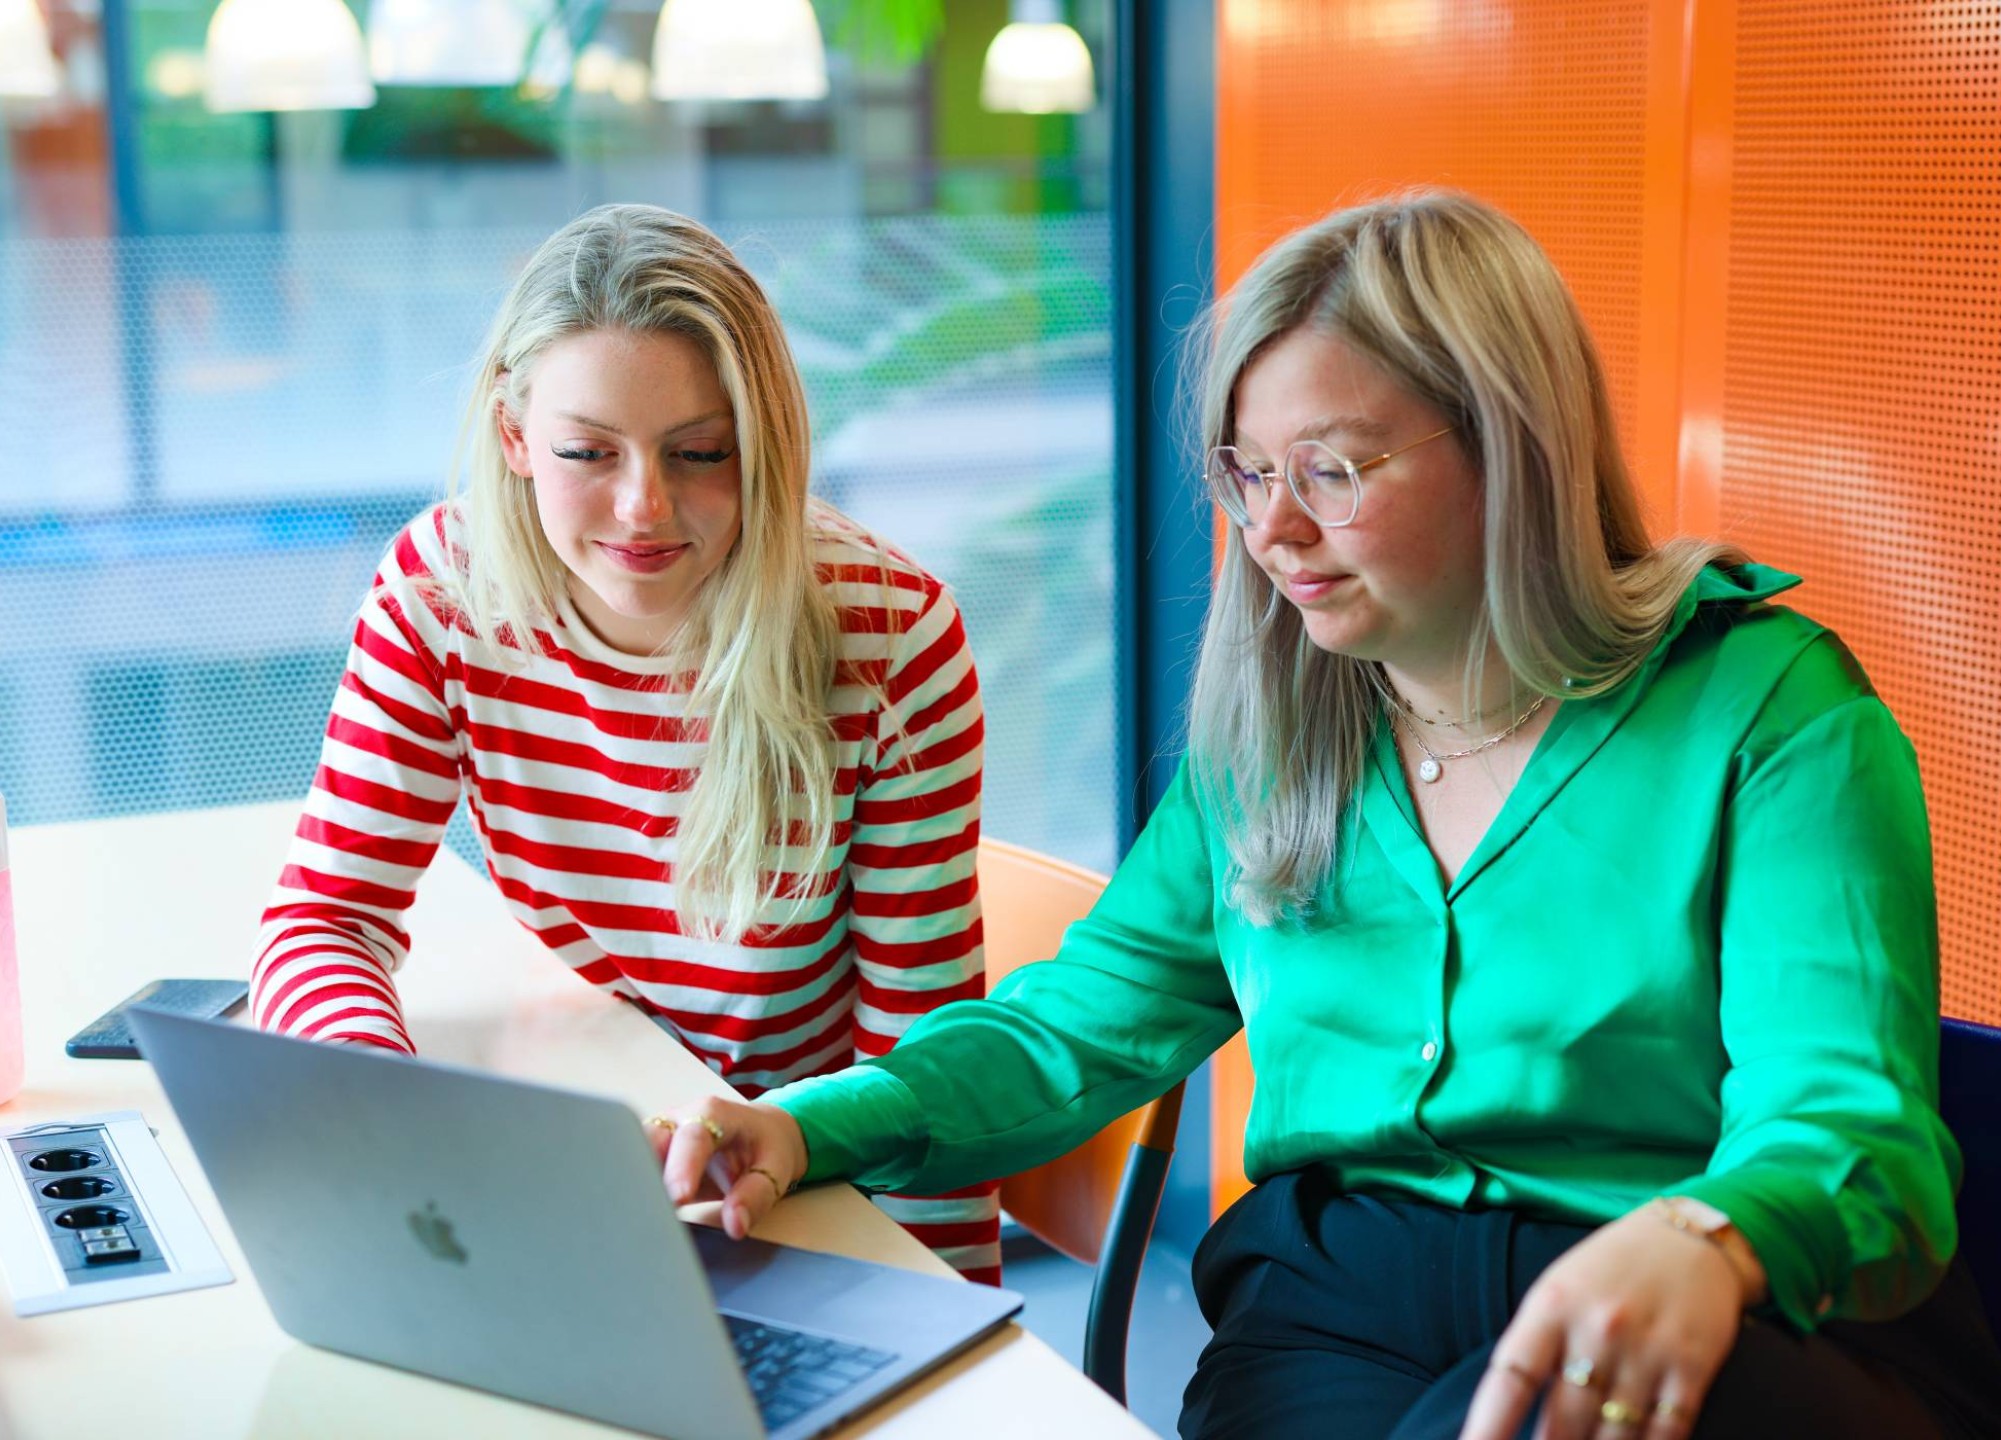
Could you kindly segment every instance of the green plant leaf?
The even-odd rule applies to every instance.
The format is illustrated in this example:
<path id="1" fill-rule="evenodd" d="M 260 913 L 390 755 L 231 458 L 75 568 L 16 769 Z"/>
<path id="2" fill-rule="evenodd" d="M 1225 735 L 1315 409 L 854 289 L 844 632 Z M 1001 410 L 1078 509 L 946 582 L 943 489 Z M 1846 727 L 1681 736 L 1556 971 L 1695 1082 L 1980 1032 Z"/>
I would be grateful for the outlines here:
<path id="1" fill-rule="evenodd" d="M 919 62 L 942 33 L 945 25 L 944 0 L 815 0 L 834 41 L 865 61 L 890 61 L 907 65 Z"/>

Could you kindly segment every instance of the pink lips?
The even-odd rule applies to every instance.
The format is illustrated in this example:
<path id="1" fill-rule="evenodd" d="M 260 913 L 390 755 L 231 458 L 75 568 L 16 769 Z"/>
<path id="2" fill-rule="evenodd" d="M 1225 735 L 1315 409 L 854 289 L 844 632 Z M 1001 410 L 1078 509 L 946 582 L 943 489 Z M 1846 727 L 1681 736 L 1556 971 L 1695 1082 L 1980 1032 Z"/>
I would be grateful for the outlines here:
<path id="1" fill-rule="evenodd" d="M 670 544 L 645 543 L 620 545 L 602 541 L 596 543 L 601 552 L 615 565 L 631 572 L 641 574 L 657 574 L 672 566 L 689 547 L 684 543 Z"/>
<path id="2" fill-rule="evenodd" d="M 1338 585 L 1351 577 L 1344 575 L 1319 575 L 1305 572 L 1283 576 L 1282 583 L 1289 597 L 1297 604 L 1309 604 L 1326 596 Z"/>

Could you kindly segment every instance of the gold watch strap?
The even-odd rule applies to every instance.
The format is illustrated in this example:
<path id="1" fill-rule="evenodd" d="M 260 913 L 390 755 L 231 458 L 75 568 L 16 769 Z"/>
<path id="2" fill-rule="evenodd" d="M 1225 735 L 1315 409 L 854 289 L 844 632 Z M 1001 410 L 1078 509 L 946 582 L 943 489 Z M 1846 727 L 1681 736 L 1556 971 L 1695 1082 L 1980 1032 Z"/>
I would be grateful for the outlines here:
<path id="1" fill-rule="evenodd" d="M 1761 1303 L 1767 1295 L 1763 1269 L 1753 1248 L 1724 1212 L 1691 1196 L 1660 1196 L 1650 1205 L 1662 1219 L 1675 1228 L 1709 1242 L 1720 1250 L 1740 1281 L 1747 1306 Z"/>

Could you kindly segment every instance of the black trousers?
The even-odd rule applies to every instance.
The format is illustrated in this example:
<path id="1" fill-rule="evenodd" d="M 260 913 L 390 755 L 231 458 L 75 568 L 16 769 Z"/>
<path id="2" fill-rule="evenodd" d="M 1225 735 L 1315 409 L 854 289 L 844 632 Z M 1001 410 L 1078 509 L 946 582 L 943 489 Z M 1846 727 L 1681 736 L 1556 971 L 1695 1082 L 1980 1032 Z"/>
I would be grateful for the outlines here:
<path id="1" fill-rule="evenodd" d="M 1533 1280 L 1590 1227 L 1530 1220 L 1508 1211 L 1463 1212 L 1418 1201 L 1339 1195 L 1319 1172 L 1308 1170 L 1268 1179 L 1230 1208 L 1203 1239 L 1193 1263 L 1194 1293 L 1215 1332 L 1186 1391 L 1179 1431 L 1186 1440 L 1376 1440 L 1455 1440 L 1493 1347 Z M 1749 1320 L 1711 1390 L 1695 1430 L 1696 1440 L 1800 1435 L 1842 1440 L 1993 1440 L 2001 1435 L 2001 1359 L 1964 1266 L 1955 1264 L 1937 1293 L 1906 1317 L 1877 1324 L 1831 1322 L 1805 1338 L 1778 1324 Z"/>

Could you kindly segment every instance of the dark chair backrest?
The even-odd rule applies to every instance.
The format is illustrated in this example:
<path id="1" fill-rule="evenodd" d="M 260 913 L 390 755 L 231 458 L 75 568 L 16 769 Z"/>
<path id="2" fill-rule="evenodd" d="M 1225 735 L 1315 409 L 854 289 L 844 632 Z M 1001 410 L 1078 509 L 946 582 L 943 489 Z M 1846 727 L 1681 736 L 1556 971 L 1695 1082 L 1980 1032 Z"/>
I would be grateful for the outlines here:
<path id="1" fill-rule="evenodd" d="M 1941 1114 L 1960 1144 L 1965 1160 L 1965 1174 L 1959 1198 L 1960 1248 L 1982 1297 L 1991 1326 L 2001 1331 L 2001 1030 L 1951 1019 L 1942 1022 L 1940 1065 Z"/>

